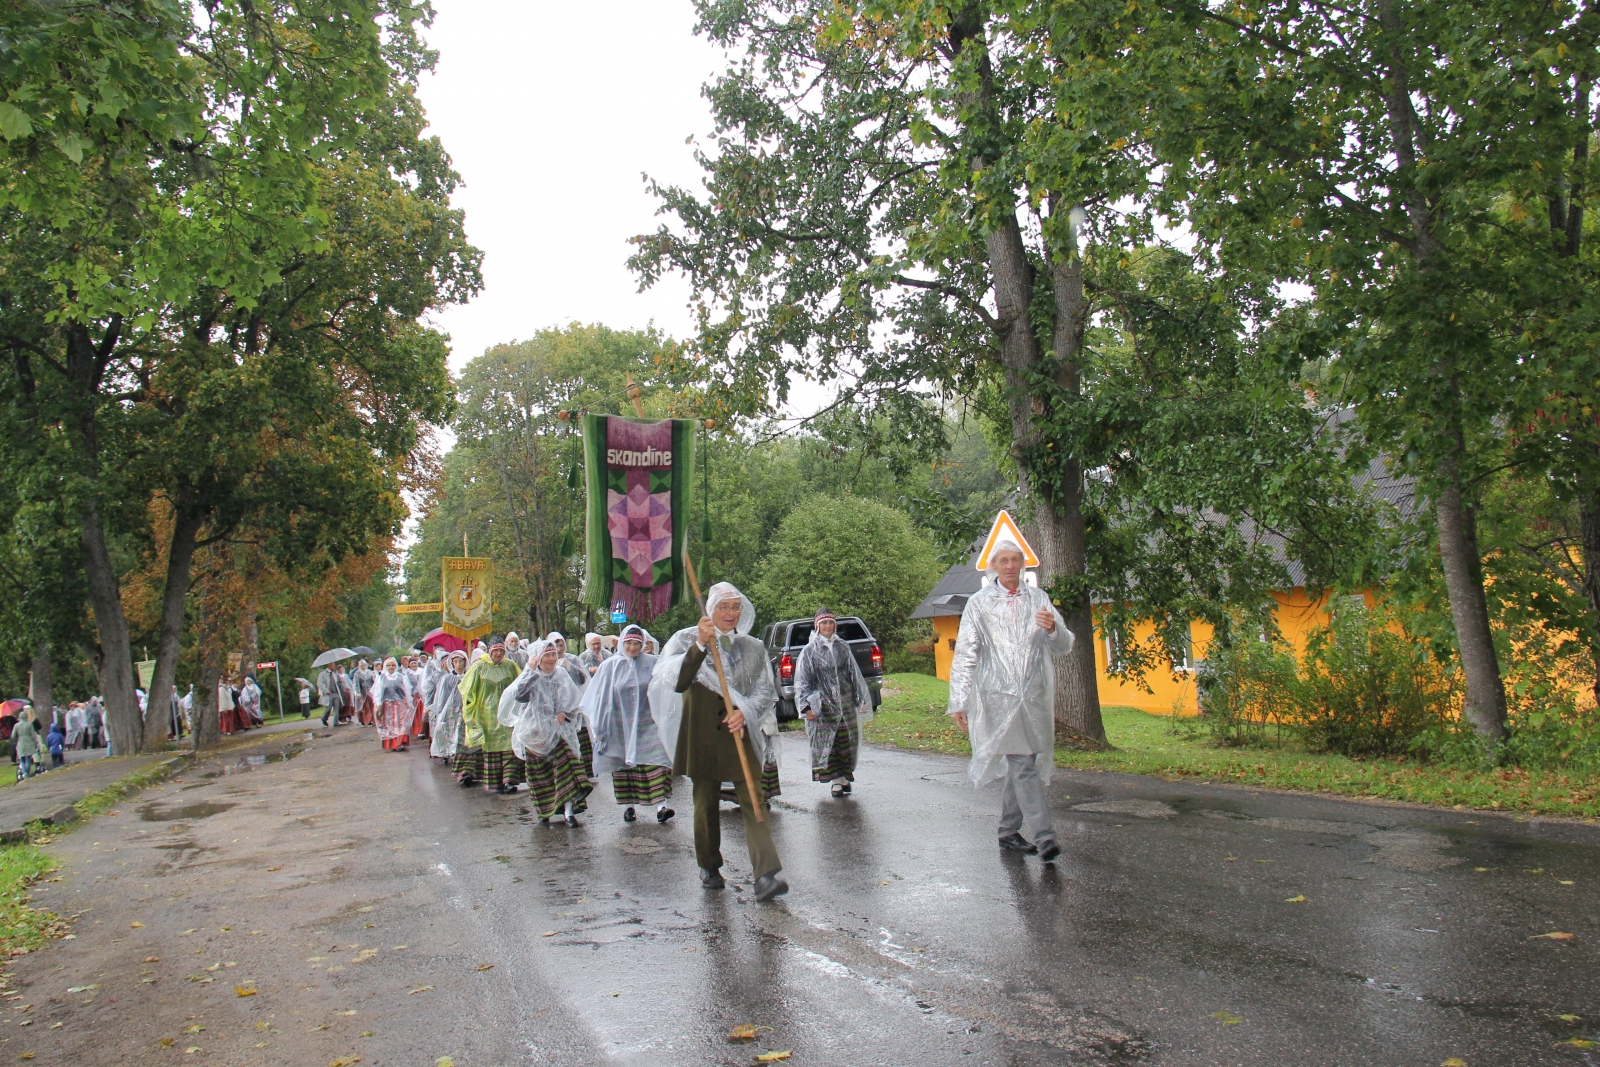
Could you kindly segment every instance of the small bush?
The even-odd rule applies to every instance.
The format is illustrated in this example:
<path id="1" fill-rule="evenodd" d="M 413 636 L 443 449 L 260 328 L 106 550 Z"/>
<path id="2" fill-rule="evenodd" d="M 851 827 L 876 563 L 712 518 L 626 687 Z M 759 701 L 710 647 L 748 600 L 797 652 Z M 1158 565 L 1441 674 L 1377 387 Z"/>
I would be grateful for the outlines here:
<path id="1" fill-rule="evenodd" d="M 1260 744 L 1274 731 L 1279 740 L 1287 729 L 1311 750 L 1353 756 L 1424 755 L 1457 718 L 1458 676 L 1429 657 L 1424 644 L 1412 639 L 1393 612 L 1351 605 L 1338 608 L 1330 625 L 1311 634 L 1302 664 L 1281 641 L 1243 641 L 1226 648 L 1214 648 L 1201 668 L 1198 681 L 1203 709 L 1215 742 L 1222 745 Z"/>

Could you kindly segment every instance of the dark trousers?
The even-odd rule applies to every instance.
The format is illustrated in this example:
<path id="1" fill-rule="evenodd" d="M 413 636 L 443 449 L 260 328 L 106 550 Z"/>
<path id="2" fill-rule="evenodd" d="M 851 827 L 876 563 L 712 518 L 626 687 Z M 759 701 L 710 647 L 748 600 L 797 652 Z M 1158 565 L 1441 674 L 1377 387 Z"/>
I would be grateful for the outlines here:
<path id="1" fill-rule="evenodd" d="M 720 802 L 722 782 L 717 778 L 693 778 L 693 791 L 695 847 L 698 867 L 714 870 L 721 867 L 724 861 L 720 849 Z M 782 867 L 767 823 L 755 820 L 755 808 L 742 777 L 734 783 L 740 808 L 753 872 L 756 878 L 776 874 Z"/>

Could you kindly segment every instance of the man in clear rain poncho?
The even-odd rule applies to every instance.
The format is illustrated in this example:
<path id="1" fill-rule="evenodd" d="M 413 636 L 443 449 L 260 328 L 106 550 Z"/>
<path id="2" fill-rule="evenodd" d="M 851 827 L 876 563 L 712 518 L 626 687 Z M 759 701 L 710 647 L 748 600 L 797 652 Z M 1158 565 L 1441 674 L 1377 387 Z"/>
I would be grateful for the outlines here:
<path id="1" fill-rule="evenodd" d="M 551 818 L 560 811 L 569 827 L 579 826 L 576 815 L 586 809 L 586 797 L 593 787 L 580 752 L 578 729 L 582 720 L 579 689 L 560 666 L 557 649 L 548 641 L 536 641 L 530 646 L 528 665 L 500 699 L 497 718 L 501 726 L 510 728 L 512 748 L 525 773 L 531 803 L 541 825 L 548 826 Z"/>
<path id="2" fill-rule="evenodd" d="M 794 684 L 796 704 L 804 718 L 809 741 L 813 781 L 830 783 L 833 797 L 850 795 L 860 747 L 862 724 L 872 718 L 871 693 L 848 643 L 838 636 L 835 613 L 824 607 L 815 613 L 811 637 L 795 663 Z"/>
<path id="3" fill-rule="evenodd" d="M 742 743 L 752 769 L 766 766 L 768 752 L 776 753 L 776 686 L 763 642 L 748 635 L 756 619 L 752 603 L 732 585 L 720 582 L 707 591 L 707 615 L 695 626 L 678 631 L 667 641 L 653 674 L 648 697 L 666 749 L 674 753 L 674 773 L 689 776 L 693 782 L 695 847 L 702 885 L 710 890 L 724 886 L 720 840 L 721 783 L 734 782 L 753 871 L 755 897 L 762 902 L 788 891 L 787 883 L 777 877 L 781 864 L 767 824 L 756 819 L 754 807 L 765 799 L 750 796 L 736 745 Z M 734 710 L 727 713 L 709 648 L 717 640 Z"/>
<path id="4" fill-rule="evenodd" d="M 989 553 L 987 571 L 990 581 L 970 597 L 963 611 L 951 667 L 949 711 L 957 726 L 970 734 L 972 754 L 968 773 L 977 787 L 1004 777 L 998 840 L 1002 848 L 1025 853 L 1039 852 L 1042 860 L 1052 861 L 1060 854 L 1044 793 L 1054 761 L 1054 657 L 1070 651 L 1073 638 L 1046 593 L 1022 580 L 1025 555 L 1016 541 L 1002 537 Z M 1025 820 L 1038 843 L 1034 844 L 1021 835 Z"/>
<path id="5" fill-rule="evenodd" d="M 635 806 L 657 805 L 656 820 L 664 823 L 676 814 L 666 803 L 672 792 L 672 760 L 652 715 L 648 689 L 657 658 L 643 651 L 645 632 L 635 624 L 623 629 L 619 645 L 621 653 L 604 660 L 582 692 L 582 707 L 593 733 L 594 753 L 593 770 L 596 775 L 611 774 L 616 804 L 624 806 L 623 820 L 631 823 L 636 817 Z"/>

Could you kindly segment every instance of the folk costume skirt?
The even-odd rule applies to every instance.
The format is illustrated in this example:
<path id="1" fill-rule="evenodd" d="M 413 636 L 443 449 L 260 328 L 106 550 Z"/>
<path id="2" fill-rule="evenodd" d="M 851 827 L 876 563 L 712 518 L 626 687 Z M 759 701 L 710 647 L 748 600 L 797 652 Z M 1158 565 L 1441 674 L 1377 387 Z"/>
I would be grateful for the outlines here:
<path id="1" fill-rule="evenodd" d="M 644 806 L 661 803 L 671 797 L 673 782 L 672 768 L 665 766 L 640 766 L 616 770 L 612 775 L 616 804 L 624 806 Z"/>
<path id="2" fill-rule="evenodd" d="M 548 758 L 539 758 L 529 753 L 530 758 L 523 764 L 529 789 L 529 796 L 536 815 L 543 820 L 562 813 L 567 802 L 572 802 L 574 813 L 586 810 L 588 793 L 593 789 L 582 760 L 562 743 Z"/>

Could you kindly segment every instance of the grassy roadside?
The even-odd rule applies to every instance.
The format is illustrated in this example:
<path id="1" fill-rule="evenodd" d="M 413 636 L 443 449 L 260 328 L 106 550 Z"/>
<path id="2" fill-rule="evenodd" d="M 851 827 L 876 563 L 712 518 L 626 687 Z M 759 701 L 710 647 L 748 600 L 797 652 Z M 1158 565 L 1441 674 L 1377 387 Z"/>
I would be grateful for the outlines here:
<path id="1" fill-rule="evenodd" d="M 30 844 L 0 846 L 0 967 L 13 958 L 38 949 L 51 940 L 68 935 L 68 922 L 51 912 L 29 907 L 29 887 L 40 878 L 56 869 L 55 860 L 40 849 Z M 9 984 L 4 973 L 0 971 L 0 991 L 8 990 Z"/>
<path id="2" fill-rule="evenodd" d="M 1600 816 L 1600 781 L 1585 776 L 1517 768 L 1477 769 L 1382 759 L 1362 760 L 1307 752 L 1287 742 L 1283 748 L 1217 748 L 1173 725 L 1171 719 L 1124 707 L 1103 708 L 1106 729 L 1115 751 L 1097 753 L 1058 749 L 1055 764 L 1068 768 L 1112 771 L 1304 791 L 1387 798 L 1446 807 L 1518 811 L 1595 818 Z M 868 742 L 963 755 L 971 752 L 965 735 L 955 729 L 946 715 L 948 684 L 928 675 L 900 674 L 885 677 L 883 706 L 865 732 Z"/>

